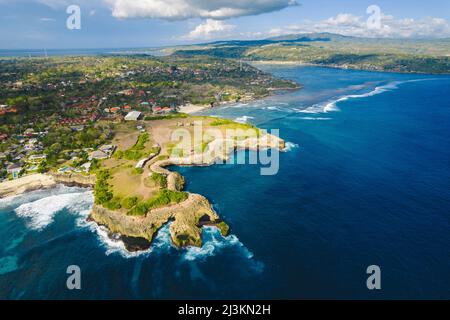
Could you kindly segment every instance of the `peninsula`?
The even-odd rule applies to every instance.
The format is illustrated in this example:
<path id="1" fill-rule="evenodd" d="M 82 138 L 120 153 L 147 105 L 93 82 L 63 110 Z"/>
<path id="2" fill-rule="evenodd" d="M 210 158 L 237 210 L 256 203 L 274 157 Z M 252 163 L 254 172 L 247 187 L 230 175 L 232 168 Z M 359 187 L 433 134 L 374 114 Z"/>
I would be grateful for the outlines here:
<path id="1" fill-rule="evenodd" d="M 201 195 L 184 191 L 184 179 L 178 172 L 168 170 L 169 166 L 208 165 L 227 160 L 229 154 L 239 149 L 255 150 L 273 148 L 284 150 L 285 146 L 282 139 L 264 132 L 250 125 L 217 118 L 177 114 L 171 117 L 116 124 L 113 129 L 114 133 L 108 147 L 112 150 L 110 154 L 102 159 L 90 160 L 95 162 L 95 168 L 81 172 L 73 168 L 69 169 L 69 164 L 64 165 L 58 170 L 51 170 L 45 174 L 30 175 L 0 184 L 0 197 L 15 195 L 33 190 L 53 187 L 58 183 L 72 185 L 93 187 L 96 200 L 89 219 L 107 228 L 112 238 L 123 240 L 128 250 L 136 251 L 148 248 L 159 229 L 171 221 L 170 231 L 173 244 L 178 247 L 202 246 L 201 228 L 205 225 L 217 226 L 223 235 L 227 235 L 229 230 L 228 226 L 213 209 L 207 199 Z M 192 140 L 186 140 L 176 143 L 170 138 L 177 129 L 191 134 Z M 201 140 L 197 145 L 194 137 L 197 123 L 201 123 Z M 229 131 L 235 133 L 231 139 L 225 134 Z M 99 156 L 93 151 L 91 157 Z M 210 134 L 217 131 L 216 137 Z"/>

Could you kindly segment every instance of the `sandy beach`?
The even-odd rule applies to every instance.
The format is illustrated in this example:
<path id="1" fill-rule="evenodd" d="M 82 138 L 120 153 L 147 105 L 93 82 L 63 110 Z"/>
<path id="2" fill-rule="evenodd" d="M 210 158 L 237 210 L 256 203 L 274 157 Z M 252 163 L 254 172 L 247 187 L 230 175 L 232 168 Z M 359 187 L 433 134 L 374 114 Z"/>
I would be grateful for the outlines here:
<path id="1" fill-rule="evenodd" d="M 48 188 L 54 187 L 57 183 L 53 177 L 49 175 L 41 174 L 35 174 L 31 175 L 28 175 L 15 180 L 7 181 L 0 183 L 0 198 L 18 195 L 31 191 Z"/>
<path id="2" fill-rule="evenodd" d="M 183 113 L 190 114 L 196 113 L 204 110 L 210 108 L 210 106 L 204 105 L 200 105 L 188 104 L 179 107 L 179 112 Z"/>

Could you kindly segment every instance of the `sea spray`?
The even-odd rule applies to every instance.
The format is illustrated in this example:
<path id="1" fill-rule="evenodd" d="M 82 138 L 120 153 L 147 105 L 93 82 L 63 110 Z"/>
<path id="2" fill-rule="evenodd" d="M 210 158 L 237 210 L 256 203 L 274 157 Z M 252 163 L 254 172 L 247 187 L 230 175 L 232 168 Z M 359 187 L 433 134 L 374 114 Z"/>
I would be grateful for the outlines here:
<path id="1" fill-rule="evenodd" d="M 286 142 L 285 146 L 285 150 L 286 152 L 291 151 L 294 149 L 300 148 L 299 147 L 299 145 L 295 143 L 290 142 Z"/>
<path id="2" fill-rule="evenodd" d="M 13 210 L 23 204 L 29 203 L 47 197 L 55 195 L 65 194 L 72 193 L 83 193 L 89 189 L 84 188 L 74 187 L 70 187 L 60 184 L 53 188 L 41 190 L 37 190 L 29 192 L 15 196 L 8 197 L 0 199 L 0 210 L 4 211 Z"/>
<path id="3" fill-rule="evenodd" d="M 124 258 L 146 257 L 151 253 L 160 253 L 173 247 L 170 236 L 170 223 L 167 224 L 160 229 L 154 239 L 150 248 L 134 252 L 131 252 L 127 250 L 124 242 L 119 239 L 111 239 L 109 230 L 106 227 L 98 225 L 96 222 L 87 220 L 90 211 L 80 213 L 80 216 L 77 220 L 77 226 L 81 228 L 87 228 L 96 235 L 100 244 L 105 250 L 105 255 L 118 254 Z"/>
<path id="4" fill-rule="evenodd" d="M 235 119 L 235 121 L 241 123 L 246 124 L 250 119 L 254 119 L 254 117 L 248 116 L 244 116 L 246 115 L 239 117 Z"/>
<path id="5" fill-rule="evenodd" d="M 240 241 L 237 236 L 232 234 L 228 236 L 222 236 L 219 229 L 213 226 L 205 226 L 202 231 L 203 243 L 202 247 L 191 247 L 187 248 L 184 254 L 184 259 L 191 261 L 205 258 L 213 255 L 228 247 L 235 247 L 239 248 L 246 258 L 250 259 L 253 257 L 253 253 L 248 250 Z"/>
<path id="6" fill-rule="evenodd" d="M 54 221 L 54 216 L 66 208 L 71 213 L 76 214 L 92 206 L 93 200 L 92 191 L 83 191 L 85 192 L 71 193 L 67 193 L 45 197 L 41 199 L 30 202 L 24 203 L 17 207 L 14 211 L 18 216 L 24 219 L 27 227 L 32 230 L 41 231 L 44 229 Z"/>
<path id="7" fill-rule="evenodd" d="M 358 94 L 353 94 L 345 95 L 334 100 L 329 101 L 325 103 L 319 104 L 315 104 L 309 107 L 302 109 L 298 109 L 295 111 L 302 113 L 312 114 L 323 113 L 336 112 L 340 111 L 337 105 L 338 103 L 346 101 L 350 99 L 366 98 L 380 94 L 397 89 L 399 85 L 407 83 L 435 80 L 433 79 L 412 79 L 414 80 L 400 81 L 393 81 L 381 86 L 377 86 L 371 91 L 366 93 Z"/>
<path id="8" fill-rule="evenodd" d="M 302 117 L 299 119 L 303 120 L 314 121 L 327 121 L 332 120 L 332 118 L 326 117 Z"/>

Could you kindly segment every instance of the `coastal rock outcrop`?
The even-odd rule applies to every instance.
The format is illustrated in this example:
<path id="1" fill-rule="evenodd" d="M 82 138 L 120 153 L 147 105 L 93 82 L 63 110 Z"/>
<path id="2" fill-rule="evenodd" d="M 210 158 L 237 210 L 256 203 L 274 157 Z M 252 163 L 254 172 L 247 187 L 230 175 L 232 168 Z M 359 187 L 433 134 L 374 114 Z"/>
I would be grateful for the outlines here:
<path id="1" fill-rule="evenodd" d="M 146 239 L 151 242 L 160 228 L 170 221 L 170 233 L 173 244 L 178 247 L 195 246 L 201 247 L 202 243 L 202 226 L 217 226 L 223 235 L 227 235 L 230 227 L 224 222 L 220 218 L 206 198 L 197 194 L 189 193 L 186 200 L 177 204 L 150 210 L 145 216 L 130 216 L 121 211 L 109 210 L 99 205 L 95 205 L 90 216 L 92 220 L 105 227 L 113 234 L 120 234 L 128 249 L 127 240 L 138 239 Z M 217 139 L 209 143 L 205 151 L 200 154 L 194 154 L 184 157 L 172 157 L 152 162 L 149 167 L 151 172 L 157 173 L 167 177 L 167 189 L 173 191 L 182 191 L 184 183 L 184 179 L 179 173 L 171 171 L 165 168 L 174 165 L 202 166 L 215 164 L 217 160 L 226 160 L 233 151 L 245 149 L 250 150 L 271 149 L 285 150 L 285 141 L 273 135 L 266 134 L 259 137 L 253 137 L 237 141 L 235 140 Z M 218 149 L 221 152 L 213 152 Z"/>
<path id="2" fill-rule="evenodd" d="M 51 175 L 57 184 L 58 183 L 63 184 L 69 186 L 88 187 L 92 187 L 95 185 L 96 179 L 95 175 L 85 175 L 77 173 L 64 174 L 58 173 L 51 173 Z"/>
<path id="3" fill-rule="evenodd" d="M 150 210 L 144 217 L 128 216 L 121 212 L 107 209 L 99 205 L 94 205 L 90 217 L 97 223 L 106 227 L 112 233 L 117 233 L 125 236 L 129 239 L 136 238 L 144 238 L 151 242 L 154 238 L 158 230 L 171 221 L 170 230 L 171 238 L 174 245 L 178 247 L 193 246 L 202 246 L 201 228 L 206 217 L 209 225 L 215 225 L 220 229 L 223 235 L 227 235 L 228 231 L 228 226 L 223 222 L 212 208 L 207 199 L 200 195 L 190 193 L 186 201 L 173 205 Z M 127 244 L 126 238 L 121 239 Z"/>

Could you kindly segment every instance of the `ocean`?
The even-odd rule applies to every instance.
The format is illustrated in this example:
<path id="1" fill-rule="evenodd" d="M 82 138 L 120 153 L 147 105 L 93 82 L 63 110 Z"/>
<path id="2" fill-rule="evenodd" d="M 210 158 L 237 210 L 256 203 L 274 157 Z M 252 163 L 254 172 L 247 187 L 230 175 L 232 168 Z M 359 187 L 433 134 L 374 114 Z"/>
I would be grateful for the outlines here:
<path id="1" fill-rule="evenodd" d="M 49 56 L 60 57 L 80 56 L 113 55 L 141 55 L 162 56 L 166 55 L 163 48 L 104 48 L 98 49 L 88 48 L 86 49 L 18 49 L 12 50 L 0 49 L 0 57 L 14 58 L 43 57 Z"/>
<path id="2" fill-rule="evenodd" d="M 278 76 L 298 81 L 304 85 L 303 90 L 275 95 L 260 101 L 223 106 L 203 113 L 251 123 L 266 129 L 279 129 L 281 138 L 286 139 L 289 150 L 280 154 L 279 173 L 272 176 L 260 176 L 260 166 L 231 164 L 206 167 L 173 168 L 187 177 L 186 189 L 206 196 L 220 215 L 231 227 L 231 234 L 225 238 L 213 227 L 204 228 L 204 244 L 202 248 L 176 249 L 171 245 L 167 226 L 161 229 L 150 250 L 138 254 L 127 253 L 122 243 L 108 239 L 105 230 L 86 220 L 92 201 L 92 190 L 60 186 L 56 189 L 30 193 L 16 198 L 0 200 L 0 299 L 324 299 L 413 299 L 450 298 L 450 96 L 450 77 L 444 76 L 379 73 L 304 66 L 265 66 L 259 67 Z M 66 268 L 75 264 L 81 268 L 81 290 L 68 290 Z M 368 290 L 366 268 L 375 264 L 381 269 L 381 290 Z"/>

